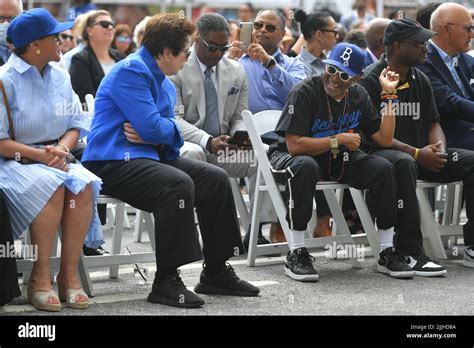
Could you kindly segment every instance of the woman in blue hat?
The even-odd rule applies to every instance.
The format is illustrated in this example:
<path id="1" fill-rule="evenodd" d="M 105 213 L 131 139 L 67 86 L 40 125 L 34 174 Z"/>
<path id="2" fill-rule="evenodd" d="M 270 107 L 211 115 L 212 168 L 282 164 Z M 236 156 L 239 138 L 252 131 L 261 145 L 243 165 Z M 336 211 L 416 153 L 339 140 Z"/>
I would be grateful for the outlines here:
<path id="1" fill-rule="evenodd" d="M 100 226 L 94 206 L 101 187 L 101 180 L 82 166 L 71 161 L 70 149 L 75 147 L 81 130 L 88 130 L 78 97 L 73 92 L 68 73 L 49 64 L 60 59 L 61 40 L 59 33 L 72 27 L 73 23 L 58 23 L 47 10 L 38 8 L 23 13 L 12 21 L 7 32 L 8 39 L 15 47 L 14 52 L 0 74 L 5 94 L 0 97 L 0 186 L 6 196 L 14 238 L 18 238 L 26 229 L 30 228 L 32 245 L 37 247 L 36 258 L 28 287 L 28 301 L 40 310 L 57 311 L 61 309 L 60 299 L 65 301 L 69 307 L 81 309 L 88 307 L 88 298 L 82 289 L 76 273 L 82 246 L 88 230 L 91 236 L 100 236 Z M 51 287 L 49 262 L 52 243 L 59 226 L 63 229 L 60 272 L 57 277 L 59 297 Z"/>

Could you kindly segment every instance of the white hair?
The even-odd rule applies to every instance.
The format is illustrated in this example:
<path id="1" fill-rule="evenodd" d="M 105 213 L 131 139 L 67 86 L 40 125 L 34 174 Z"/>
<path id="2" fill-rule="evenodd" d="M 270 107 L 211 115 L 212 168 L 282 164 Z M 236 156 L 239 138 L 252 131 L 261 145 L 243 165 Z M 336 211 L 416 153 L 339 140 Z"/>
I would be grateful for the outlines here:
<path id="1" fill-rule="evenodd" d="M 133 39 L 137 47 L 139 46 L 138 43 L 138 36 L 144 32 L 146 27 L 147 22 L 148 22 L 151 17 L 152 16 L 146 16 L 142 21 L 137 24 L 134 30 L 134 35 Z"/>

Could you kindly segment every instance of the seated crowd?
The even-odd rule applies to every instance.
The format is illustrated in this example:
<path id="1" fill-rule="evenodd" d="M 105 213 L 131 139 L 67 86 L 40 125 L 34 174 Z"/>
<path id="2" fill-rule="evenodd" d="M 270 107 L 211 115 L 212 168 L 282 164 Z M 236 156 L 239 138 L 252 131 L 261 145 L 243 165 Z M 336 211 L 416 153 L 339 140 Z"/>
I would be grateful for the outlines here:
<path id="1" fill-rule="evenodd" d="M 252 41 L 244 45 L 237 28 L 232 39 L 229 21 L 215 13 L 201 15 L 195 24 L 175 13 L 146 17 L 134 30 L 126 25 L 117 26 L 109 12 L 92 7 L 73 15 L 70 22 L 59 23 L 46 9 L 38 8 L 23 12 L 21 0 L 0 0 L 0 16 L 4 31 L 0 31 L 0 89 L 0 244 L 11 243 L 29 229 L 31 243 L 39 247 L 27 289 L 28 301 L 39 310 L 60 311 L 62 301 L 71 308 L 85 309 L 90 303 L 76 275 L 80 255 L 101 255 L 107 253 L 102 247 L 106 207 L 95 204 L 101 192 L 154 215 L 156 263 L 157 272 L 147 301 L 182 308 L 200 308 L 205 302 L 198 294 L 215 294 L 233 296 L 258 296 L 260 289 L 240 278 L 227 260 L 244 253 L 249 247 L 249 228 L 242 240 L 230 178 L 248 178 L 249 206 L 253 206 L 258 170 L 251 160 L 235 163 L 222 156 L 230 151 L 252 152 L 251 142 L 232 143 L 235 132 L 245 131 L 242 111 L 283 110 L 275 130 L 261 137 L 269 146 L 268 157 L 273 168 L 285 172 L 283 195 L 290 233 L 284 273 L 296 281 L 319 281 L 319 274 L 305 245 L 305 235 L 316 200 L 317 223 L 314 237 L 330 236 L 330 211 L 323 193 L 314 189 L 320 180 L 336 181 L 367 192 L 367 203 L 381 238 L 376 270 L 395 278 L 446 277 L 446 267 L 425 255 L 416 190 L 417 179 L 444 183 L 463 181 L 467 222 L 463 227 L 465 248 L 462 265 L 474 268 L 474 92 L 474 58 L 467 54 L 474 31 L 470 11 L 457 3 L 445 3 L 430 10 L 428 29 L 410 18 L 389 19 L 371 17 L 365 10 L 365 1 L 359 1 L 355 11 L 341 20 L 322 10 L 307 14 L 299 9 L 294 15 L 301 28 L 290 50 L 286 45 L 290 31 L 284 14 L 275 8 L 262 9 L 254 16 L 242 10 L 242 21 L 253 21 Z M 258 245 L 287 241 L 270 201 L 264 201 L 260 217 Z M 0 306 L 20 295 L 14 259 L 4 258 L 0 260 Z M 58 228 L 62 229 L 60 270 L 57 276 L 58 293 L 51 287 L 50 252 Z M 203 259 L 203 270 L 193 293 L 180 278 L 179 266 Z M 83 107 L 87 93 L 95 97 L 94 117 L 90 126 Z M 341 25 L 349 30 L 346 43 L 338 35 Z M 263 224 L 270 224 L 270 242 L 262 235 Z M 352 217 L 354 208 L 350 201 L 342 209 Z M 202 243 L 195 224 L 196 211 Z"/>

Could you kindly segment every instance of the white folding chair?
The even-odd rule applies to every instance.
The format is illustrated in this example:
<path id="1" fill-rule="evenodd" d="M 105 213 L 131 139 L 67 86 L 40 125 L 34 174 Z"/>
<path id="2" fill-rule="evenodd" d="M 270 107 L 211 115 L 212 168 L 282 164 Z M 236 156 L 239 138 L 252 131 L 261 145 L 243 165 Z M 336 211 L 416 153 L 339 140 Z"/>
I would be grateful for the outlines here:
<path id="1" fill-rule="evenodd" d="M 266 150 L 260 136 L 274 129 L 282 111 L 274 110 L 262 111 L 254 115 L 246 109 L 242 114 L 258 163 L 258 172 L 252 217 L 247 266 L 255 266 L 255 256 L 288 251 L 288 243 L 278 243 L 267 245 L 257 245 L 257 241 L 259 221 L 259 213 L 262 201 L 261 196 L 263 192 L 268 192 L 287 240 L 290 240 L 290 230 L 286 218 L 287 211 L 280 192 L 280 187 L 276 184 L 273 174 L 287 172 L 283 170 L 274 170 L 269 163 Z M 316 185 L 316 190 L 323 190 L 333 217 L 338 229 L 338 234 L 330 237 L 312 238 L 308 239 L 304 242 L 308 248 L 325 247 L 333 243 L 342 244 L 352 244 L 355 250 L 354 240 L 351 235 L 334 190 L 349 188 L 354 200 L 374 255 L 378 255 L 379 245 L 379 240 L 369 212 L 366 206 L 361 192 L 346 185 L 335 182 L 321 182 Z M 361 268 L 360 262 L 354 257 L 350 257 L 352 267 Z"/>

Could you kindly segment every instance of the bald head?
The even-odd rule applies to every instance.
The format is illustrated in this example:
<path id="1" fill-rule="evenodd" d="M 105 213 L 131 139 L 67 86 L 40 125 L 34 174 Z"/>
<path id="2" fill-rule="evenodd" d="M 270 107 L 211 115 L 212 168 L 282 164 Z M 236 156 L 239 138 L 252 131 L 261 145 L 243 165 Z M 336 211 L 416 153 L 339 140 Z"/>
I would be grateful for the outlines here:
<path id="1" fill-rule="evenodd" d="M 1 16 L 12 17 L 18 16 L 23 10 L 22 0 L 0 0 L 0 14 Z"/>
<path id="2" fill-rule="evenodd" d="M 386 18 L 375 18 L 368 23 L 365 33 L 365 36 L 368 48 L 372 51 L 377 58 L 380 58 L 380 56 L 384 51 L 383 39 L 385 30 L 389 24 L 390 20 Z"/>
<path id="3" fill-rule="evenodd" d="M 443 25 L 455 22 L 455 20 L 459 18 L 471 20 L 471 16 L 469 11 L 463 6 L 459 4 L 455 3 L 449 3 L 449 2 L 440 5 L 431 15 L 430 26 L 431 30 L 437 32 L 441 31 Z"/>
<path id="4" fill-rule="evenodd" d="M 447 53 L 451 55 L 468 51 L 470 47 L 470 41 L 474 36 L 471 30 L 472 22 L 472 18 L 470 12 L 463 6 L 456 3 L 443 3 L 433 13 L 431 17 L 430 24 L 431 30 L 435 31 L 438 34 L 431 39 Z"/>

